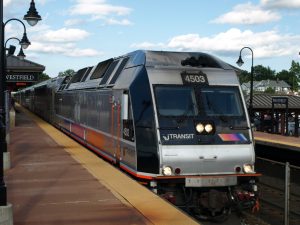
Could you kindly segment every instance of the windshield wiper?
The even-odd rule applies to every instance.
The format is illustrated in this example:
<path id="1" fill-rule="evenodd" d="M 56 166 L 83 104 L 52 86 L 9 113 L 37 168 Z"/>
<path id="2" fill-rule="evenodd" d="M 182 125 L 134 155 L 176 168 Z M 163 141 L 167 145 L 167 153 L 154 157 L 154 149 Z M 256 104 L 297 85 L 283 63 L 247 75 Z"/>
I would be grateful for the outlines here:
<path id="1" fill-rule="evenodd" d="M 246 130 L 251 129 L 247 126 L 230 126 L 229 128 L 233 130 Z"/>

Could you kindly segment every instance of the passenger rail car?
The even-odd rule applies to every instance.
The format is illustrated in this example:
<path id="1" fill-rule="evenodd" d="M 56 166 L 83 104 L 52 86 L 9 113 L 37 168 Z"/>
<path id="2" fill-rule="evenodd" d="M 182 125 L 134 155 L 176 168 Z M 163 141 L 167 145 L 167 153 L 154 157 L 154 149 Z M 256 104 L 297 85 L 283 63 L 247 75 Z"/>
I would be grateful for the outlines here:
<path id="1" fill-rule="evenodd" d="M 245 103 L 235 70 L 228 64 L 210 55 L 201 53 L 147 51 L 136 51 L 120 57 L 106 60 L 93 67 L 87 67 L 80 70 L 72 77 L 59 77 L 31 87 L 17 93 L 18 101 L 52 123 L 77 140 L 134 177 L 160 195 L 176 205 L 185 209 L 199 218 L 221 220 L 226 218 L 233 209 L 255 208 L 258 202 L 256 181 L 258 175 L 254 170 L 255 153 L 252 133 Z"/>

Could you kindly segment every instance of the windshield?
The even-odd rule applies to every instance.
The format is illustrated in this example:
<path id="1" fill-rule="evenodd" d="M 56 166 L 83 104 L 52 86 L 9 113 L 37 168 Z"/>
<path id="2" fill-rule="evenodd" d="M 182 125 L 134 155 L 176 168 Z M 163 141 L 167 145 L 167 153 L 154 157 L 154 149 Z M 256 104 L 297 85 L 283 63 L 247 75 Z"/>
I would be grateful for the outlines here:
<path id="1" fill-rule="evenodd" d="M 215 86 L 203 87 L 199 89 L 194 90 L 194 87 L 188 86 L 171 86 L 161 85 L 155 87 L 155 93 L 157 108 L 158 112 L 160 116 L 195 116 L 199 115 L 214 116 L 237 117 L 244 116 L 244 113 L 238 87 L 229 87 Z M 198 105 L 200 110 L 198 112 Z"/>
<path id="2" fill-rule="evenodd" d="M 201 97 L 206 115 L 211 116 L 242 116 L 243 112 L 241 104 L 241 100 L 239 97 L 238 89 L 237 88 L 229 87 L 211 87 L 207 88 L 203 88 L 201 91 Z"/>
<path id="3" fill-rule="evenodd" d="M 155 89 L 156 101 L 159 115 L 164 116 L 194 116 L 198 114 L 198 110 L 197 109 L 195 96 L 193 88 L 189 87 L 177 86 L 169 87 L 171 86 L 157 86 Z"/>

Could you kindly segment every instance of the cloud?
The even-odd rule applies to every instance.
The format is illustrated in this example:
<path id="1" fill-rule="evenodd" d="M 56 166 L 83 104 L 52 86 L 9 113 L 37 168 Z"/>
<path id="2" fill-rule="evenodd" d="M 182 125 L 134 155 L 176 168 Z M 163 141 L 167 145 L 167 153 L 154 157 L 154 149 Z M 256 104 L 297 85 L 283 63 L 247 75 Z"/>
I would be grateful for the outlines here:
<path id="1" fill-rule="evenodd" d="M 155 43 L 147 42 L 143 42 L 141 43 L 135 43 L 130 45 L 131 48 L 144 49 L 151 49 L 164 48 L 167 46 L 163 43 Z"/>
<path id="2" fill-rule="evenodd" d="M 298 0 L 266 0 L 261 0 L 261 4 L 266 7 L 269 8 L 287 8 L 291 9 L 300 8 L 300 1 Z"/>
<path id="3" fill-rule="evenodd" d="M 144 42 L 140 44 L 133 44 L 130 46 L 134 48 L 139 47 L 144 47 L 150 49 L 154 49 L 158 50 L 165 49 L 179 51 L 194 51 L 209 52 L 225 56 L 236 56 L 237 52 L 244 46 L 248 46 L 252 48 L 256 58 L 265 58 L 279 56 L 293 55 L 300 41 L 300 35 L 280 34 L 276 30 L 272 30 L 261 32 L 254 32 L 250 30 L 241 31 L 235 27 L 224 32 L 208 37 L 203 37 L 198 34 L 188 34 L 176 36 L 172 38 L 164 44 L 162 43 L 156 44 L 148 42 Z"/>
<path id="4" fill-rule="evenodd" d="M 77 20 L 79 15 L 80 16 L 88 16 L 90 21 L 100 20 L 104 20 L 103 25 L 120 25 L 125 26 L 132 25 L 133 23 L 127 19 L 120 19 L 120 17 L 123 17 L 128 15 L 131 13 L 132 9 L 127 7 L 109 4 L 104 0 L 76 0 L 76 2 L 69 10 L 70 15 L 73 16 L 77 16 L 75 20 L 71 20 L 67 21 L 66 25 L 67 25 L 78 22 Z"/>
<path id="5" fill-rule="evenodd" d="M 77 42 L 84 40 L 90 36 L 90 33 L 84 30 L 80 29 L 66 28 L 62 28 L 57 30 L 53 30 L 49 29 L 49 27 L 45 25 L 40 27 L 40 29 L 32 30 L 31 35 L 32 37 L 31 44 L 28 49 L 30 53 L 35 54 L 40 53 L 45 54 L 62 55 L 72 57 L 90 57 L 99 56 L 103 54 L 103 53 L 91 48 L 77 48 Z"/>
<path id="6" fill-rule="evenodd" d="M 110 25 L 121 25 L 126 26 L 133 25 L 133 23 L 126 19 L 118 20 L 110 18 L 111 19 L 105 19 L 105 24 Z"/>
<path id="7" fill-rule="evenodd" d="M 81 49 L 75 48 L 76 49 L 72 49 L 66 53 L 65 54 L 66 56 L 77 57 L 92 57 L 96 56 L 103 55 L 103 52 L 99 52 L 93 49 L 89 48 L 85 49 Z"/>
<path id="8" fill-rule="evenodd" d="M 91 34 L 87 32 L 87 31 L 79 29 L 72 29 L 62 28 L 58 30 L 49 30 L 39 34 L 39 35 L 34 39 L 39 41 L 54 42 L 75 42 L 86 38 Z"/>
<path id="9" fill-rule="evenodd" d="M 4 0 L 3 3 L 4 8 L 5 7 L 9 5 L 12 1 L 13 0 Z"/>
<path id="10" fill-rule="evenodd" d="M 115 15 L 113 14 L 120 16 L 129 15 L 132 10 L 129 8 L 121 6 L 116 6 L 109 4 L 107 4 L 105 0 L 77 0 L 77 2 L 75 5 L 71 7 L 70 11 L 71 15 L 89 15 L 95 17 L 101 17 L 111 15 Z"/>
<path id="11" fill-rule="evenodd" d="M 67 20 L 64 22 L 65 26 L 69 26 L 80 25 L 85 23 L 85 20 L 81 19 L 70 19 L 68 20 Z"/>
<path id="12" fill-rule="evenodd" d="M 33 42 L 28 49 L 29 49 L 32 54 L 33 51 L 33 55 L 35 53 L 54 54 L 58 54 L 66 56 L 75 57 L 90 57 L 99 56 L 103 54 L 103 53 L 93 49 L 88 48 L 84 49 L 76 48 L 75 44 L 73 43 L 62 44 L 52 43 L 48 43 L 46 44 L 42 42 Z"/>
<path id="13" fill-rule="evenodd" d="M 278 13 L 267 10 L 262 9 L 260 6 L 256 6 L 249 2 L 250 3 L 236 5 L 231 12 L 226 13 L 211 21 L 212 23 L 225 24 L 249 24 L 247 25 L 254 24 L 259 24 L 271 22 L 280 20 L 281 17 Z"/>

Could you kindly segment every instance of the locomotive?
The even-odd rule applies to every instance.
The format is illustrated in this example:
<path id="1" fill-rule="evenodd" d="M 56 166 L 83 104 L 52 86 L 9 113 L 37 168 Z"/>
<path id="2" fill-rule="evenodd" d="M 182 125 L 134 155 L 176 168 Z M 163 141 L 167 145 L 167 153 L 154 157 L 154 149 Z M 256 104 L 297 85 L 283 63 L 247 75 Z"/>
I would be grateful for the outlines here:
<path id="1" fill-rule="evenodd" d="M 81 69 L 71 77 L 57 77 L 19 91 L 15 96 L 18 102 L 34 112 L 127 173 L 159 195 L 198 218 L 219 221 L 226 220 L 232 211 L 257 208 L 258 204 L 257 180 L 260 175 L 254 169 L 255 157 L 253 136 L 244 98 L 239 83 L 235 69 L 223 61 L 209 54 L 197 52 L 171 52 L 138 50 L 119 57 L 107 59 L 92 67 L 86 67 Z"/>

